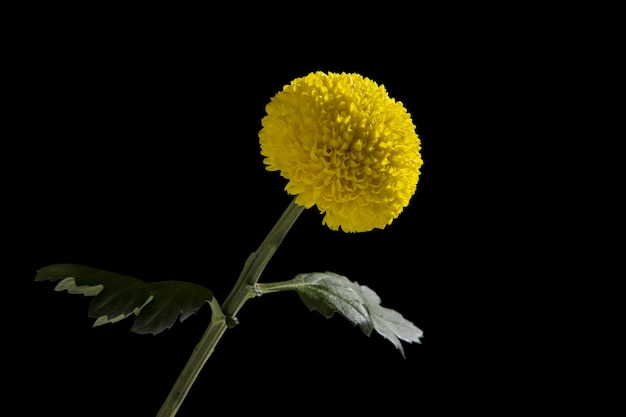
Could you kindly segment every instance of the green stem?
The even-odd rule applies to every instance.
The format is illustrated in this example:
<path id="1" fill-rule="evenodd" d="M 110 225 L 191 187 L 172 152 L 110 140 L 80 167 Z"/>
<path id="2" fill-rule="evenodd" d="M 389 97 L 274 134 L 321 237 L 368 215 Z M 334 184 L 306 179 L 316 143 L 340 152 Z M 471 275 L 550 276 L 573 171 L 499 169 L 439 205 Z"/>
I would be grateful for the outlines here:
<path id="1" fill-rule="evenodd" d="M 289 205 L 256 251 L 251 254 L 246 261 L 239 277 L 228 296 L 221 306 L 222 311 L 227 320 L 212 320 L 200 341 L 196 346 L 183 370 L 169 393 L 156 417 L 174 417 L 179 409 L 202 368 L 213 352 L 216 346 L 228 327 L 227 319 L 235 319 L 236 315 L 247 300 L 255 296 L 254 287 L 267 264 L 304 208 L 295 204 L 295 198 Z"/>
<path id="2" fill-rule="evenodd" d="M 261 283 L 257 283 L 255 287 L 256 294 L 259 295 L 267 294 L 271 293 L 282 292 L 290 290 L 295 290 L 300 287 L 305 287 L 311 285 L 308 283 L 303 283 L 299 282 L 295 283 L 293 279 L 285 281 L 277 282 Z"/>

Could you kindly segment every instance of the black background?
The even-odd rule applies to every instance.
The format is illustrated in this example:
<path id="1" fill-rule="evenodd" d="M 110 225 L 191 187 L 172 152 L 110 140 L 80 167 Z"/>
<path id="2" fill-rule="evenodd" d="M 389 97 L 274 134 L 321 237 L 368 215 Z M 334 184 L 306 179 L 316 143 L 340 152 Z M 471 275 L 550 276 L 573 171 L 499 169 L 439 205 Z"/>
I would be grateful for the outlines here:
<path id="1" fill-rule="evenodd" d="M 530 249 L 519 236 L 532 234 L 536 200 L 529 201 L 519 196 L 534 184 L 519 179 L 526 174 L 510 168 L 521 160 L 518 147 L 546 116 L 541 109 L 520 105 L 522 96 L 533 96 L 536 79 L 551 76 L 540 71 L 542 56 L 531 54 L 523 31 L 512 30 L 509 18 L 472 24 L 465 17 L 480 10 L 372 10 L 363 16 L 320 7 L 305 13 L 287 10 L 262 17 L 247 9 L 255 24 L 242 21 L 238 13 L 158 10 L 80 12 L 79 18 L 67 11 L 32 11 L 23 15 L 14 36 L 11 120 L 15 127 L 12 152 L 2 155 L 13 168 L 5 168 L 6 255 L 14 282 L 21 283 L 8 320 L 12 388 L 28 400 L 9 399 L 27 415 L 154 416 L 209 322 L 209 307 L 158 336 L 131 334 L 129 320 L 92 329 L 87 313 L 90 299 L 53 291 L 53 284 L 32 282 L 37 269 L 52 263 L 80 263 L 151 281 L 178 279 L 207 286 L 223 301 L 249 254 L 254 251 L 291 200 L 278 173 L 265 171 L 257 137 L 266 102 L 285 84 L 312 71 L 357 72 L 381 84 L 410 111 L 422 143 L 423 168 L 417 190 L 409 206 L 389 228 L 350 235 L 326 229 L 314 208 L 303 213 L 268 266 L 261 280 L 282 281 L 302 272 L 333 270 L 373 289 L 382 297 L 382 305 L 397 310 L 425 332 L 422 344 L 404 344 L 406 358 L 379 335 L 366 336 L 338 315 L 329 319 L 307 309 L 294 293 L 271 294 L 248 302 L 239 314 L 240 325 L 226 333 L 181 407 L 180 416 L 210 415 L 225 410 L 281 414 L 346 412 L 357 414 L 377 408 L 393 413 L 436 409 L 438 415 L 456 409 L 483 411 L 525 404 L 507 398 L 545 396 L 544 386 L 513 388 L 511 382 L 534 372 L 534 358 L 553 355 L 536 334 L 531 340 L 528 321 L 548 296 L 533 292 L 535 262 L 550 256 L 539 244 Z M 558 217 L 543 213 L 559 229 Z M 551 370 L 540 379 L 549 386 Z"/>

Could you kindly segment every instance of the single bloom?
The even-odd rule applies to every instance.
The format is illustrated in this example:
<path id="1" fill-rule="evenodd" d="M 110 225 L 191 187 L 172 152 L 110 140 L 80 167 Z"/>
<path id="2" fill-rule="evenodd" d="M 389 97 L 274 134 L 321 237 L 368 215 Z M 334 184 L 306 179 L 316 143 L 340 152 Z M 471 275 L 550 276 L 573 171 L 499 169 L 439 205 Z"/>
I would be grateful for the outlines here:
<path id="1" fill-rule="evenodd" d="M 261 150 L 267 170 L 278 172 L 289 181 L 285 188 L 288 193 L 296 196 L 296 204 L 309 208 L 315 205 L 324 214 L 323 223 L 333 230 L 342 230 L 346 232 L 362 232 L 384 227 L 392 223 L 408 204 L 416 190 L 422 164 L 421 143 L 410 115 L 401 102 L 389 97 L 384 86 L 356 73 L 315 72 L 292 81 L 273 97 L 267 105 L 259 135 Z"/>

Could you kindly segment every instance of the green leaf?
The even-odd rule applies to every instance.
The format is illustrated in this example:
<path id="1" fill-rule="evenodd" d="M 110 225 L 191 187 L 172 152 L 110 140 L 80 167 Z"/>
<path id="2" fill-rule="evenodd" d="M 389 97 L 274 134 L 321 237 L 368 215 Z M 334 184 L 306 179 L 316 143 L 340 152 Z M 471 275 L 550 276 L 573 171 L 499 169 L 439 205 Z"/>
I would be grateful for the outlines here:
<path id="1" fill-rule="evenodd" d="M 382 307 L 380 297 L 370 288 L 352 281 L 345 277 L 332 272 L 299 274 L 291 280 L 274 283 L 257 283 L 257 289 L 260 294 L 280 291 L 291 290 L 297 291 L 304 304 L 311 310 L 316 310 L 328 319 L 337 311 L 354 325 L 358 325 L 367 336 L 374 330 L 392 343 L 404 357 L 405 355 L 401 341 L 420 343 L 420 338 L 424 336 L 421 330 L 395 310 Z"/>
<path id="2" fill-rule="evenodd" d="M 380 306 L 381 299 L 373 290 L 366 286 L 360 286 L 361 293 L 372 318 L 375 330 L 385 338 L 391 341 L 404 357 L 405 355 L 401 340 L 411 343 L 421 343 L 420 339 L 424 333 L 411 322 L 403 317 L 401 314 L 394 310 Z"/>
<path id="3" fill-rule="evenodd" d="M 141 334 L 157 334 L 172 327 L 178 318 L 181 322 L 199 310 L 205 303 L 209 302 L 213 315 L 221 311 L 210 290 L 200 285 L 179 281 L 164 281 L 149 283 L 135 278 L 103 270 L 76 264 L 56 264 L 43 267 L 36 272 L 35 281 L 61 281 L 55 286 L 56 291 L 66 290 L 70 293 L 94 297 L 90 305 L 88 316 L 96 319 L 94 326 L 117 322 L 134 314 L 135 318 L 131 331 Z"/>
<path id="4" fill-rule="evenodd" d="M 358 325 L 365 334 L 369 336 L 374 328 L 374 323 L 366 306 L 363 302 L 363 298 L 357 284 L 352 282 L 345 277 L 331 272 L 315 273 L 300 274 L 291 280 L 286 282 L 291 284 L 289 289 L 297 291 L 301 299 L 310 310 L 316 310 L 326 318 L 330 318 L 337 311 L 354 325 Z"/>

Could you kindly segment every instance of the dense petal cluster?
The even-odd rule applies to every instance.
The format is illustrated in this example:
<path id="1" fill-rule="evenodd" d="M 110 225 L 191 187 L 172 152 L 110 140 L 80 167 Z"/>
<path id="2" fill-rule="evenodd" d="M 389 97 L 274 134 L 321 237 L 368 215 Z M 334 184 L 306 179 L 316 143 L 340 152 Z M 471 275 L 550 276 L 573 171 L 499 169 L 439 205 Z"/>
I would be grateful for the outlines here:
<path id="1" fill-rule="evenodd" d="M 410 116 L 402 103 L 390 98 L 384 86 L 358 74 L 315 72 L 294 80 L 275 95 L 267 105 L 259 136 L 262 154 L 268 170 L 277 171 L 288 180 L 285 190 L 296 197 L 296 203 L 310 209 L 315 204 L 324 215 L 323 223 L 333 230 L 341 229 L 346 232 L 363 232 L 389 225 L 404 209 L 415 192 L 422 164 L 420 140 Z"/>

